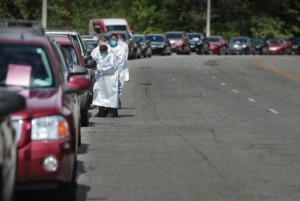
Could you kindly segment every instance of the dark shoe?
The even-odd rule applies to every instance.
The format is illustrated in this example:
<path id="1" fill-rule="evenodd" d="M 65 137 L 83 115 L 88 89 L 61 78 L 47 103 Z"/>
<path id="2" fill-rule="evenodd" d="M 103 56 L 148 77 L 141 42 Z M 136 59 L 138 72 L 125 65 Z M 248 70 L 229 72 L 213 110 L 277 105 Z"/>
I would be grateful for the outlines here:
<path id="1" fill-rule="evenodd" d="M 105 116 L 109 118 L 113 118 L 116 117 L 112 114 L 109 113 Z"/>

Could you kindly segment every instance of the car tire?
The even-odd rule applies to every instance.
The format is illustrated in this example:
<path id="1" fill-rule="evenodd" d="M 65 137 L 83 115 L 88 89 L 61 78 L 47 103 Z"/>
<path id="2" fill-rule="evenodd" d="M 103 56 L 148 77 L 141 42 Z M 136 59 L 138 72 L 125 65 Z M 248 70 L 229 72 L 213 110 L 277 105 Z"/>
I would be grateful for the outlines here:
<path id="1" fill-rule="evenodd" d="M 204 51 L 203 46 L 199 46 L 201 47 L 199 48 L 197 54 L 203 55 L 204 53 Z"/>
<path id="2" fill-rule="evenodd" d="M 81 111 L 81 126 L 85 127 L 89 125 L 89 100 L 87 100 L 87 102 L 85 106 Z"/>

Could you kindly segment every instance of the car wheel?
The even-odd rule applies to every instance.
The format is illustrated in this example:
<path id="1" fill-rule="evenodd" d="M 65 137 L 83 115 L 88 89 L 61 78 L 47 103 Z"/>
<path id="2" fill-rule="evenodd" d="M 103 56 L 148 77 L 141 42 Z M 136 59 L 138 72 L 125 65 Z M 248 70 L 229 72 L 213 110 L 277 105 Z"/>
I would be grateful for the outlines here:
<path id="1" fill-rule="evenodd" d="M 87 100 L 87 102 L 85 106 L 81 111 L 81 126 L 85 127 L 89 125 L 89 110 L 88 112 L 89 106 L 89 100 Z"/>

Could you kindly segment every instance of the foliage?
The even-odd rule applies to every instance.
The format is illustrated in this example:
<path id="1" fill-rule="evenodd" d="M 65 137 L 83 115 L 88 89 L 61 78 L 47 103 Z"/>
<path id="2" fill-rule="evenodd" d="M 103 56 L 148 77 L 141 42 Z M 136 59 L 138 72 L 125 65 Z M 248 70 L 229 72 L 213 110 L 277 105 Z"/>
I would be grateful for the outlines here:
<path id="1" fill-rule="evenodd" d="M 154 0 L 83 0 L 48 0 L 48 9 L 47 28 L 71 28 L 76 30 L 83 34 L 87 34 L 89 20 L 96 18 L 126 18 L 135 33 L 162 33 L 173 30 L 183 30 L 189 32 L 206 32 L 207 0 L 164 0 L 160 1 Z M 222 35 L 228 38 L 241 35 L 266 39 L 270 37 L 281 37 L 300 36 L 300 1 L 289 0 L 211 0 L 211 35 Z M 0 5 L 0 18 L 27 19 L 37 20 L 41 23 L 41 16 L 42 0 L 1 0 Z"/>

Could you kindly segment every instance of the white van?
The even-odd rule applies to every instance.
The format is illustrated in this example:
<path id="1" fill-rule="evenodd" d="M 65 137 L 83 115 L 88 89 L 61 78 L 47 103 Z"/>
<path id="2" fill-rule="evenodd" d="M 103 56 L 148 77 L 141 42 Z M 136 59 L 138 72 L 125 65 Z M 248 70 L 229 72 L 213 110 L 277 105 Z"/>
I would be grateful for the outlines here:
<path id="1" fill-rule="evenodd" d="M 115 18 L 103 18 L 101 19 L 94 19 L 90 20 L 89 25 L 89 32 L 88 30 L 89 35 L 94 35 L 104 33 L 110 31 L 126 31 L 130 34 L 132 34 L 130 27 L 128 23 L 125 19 Z"/>

